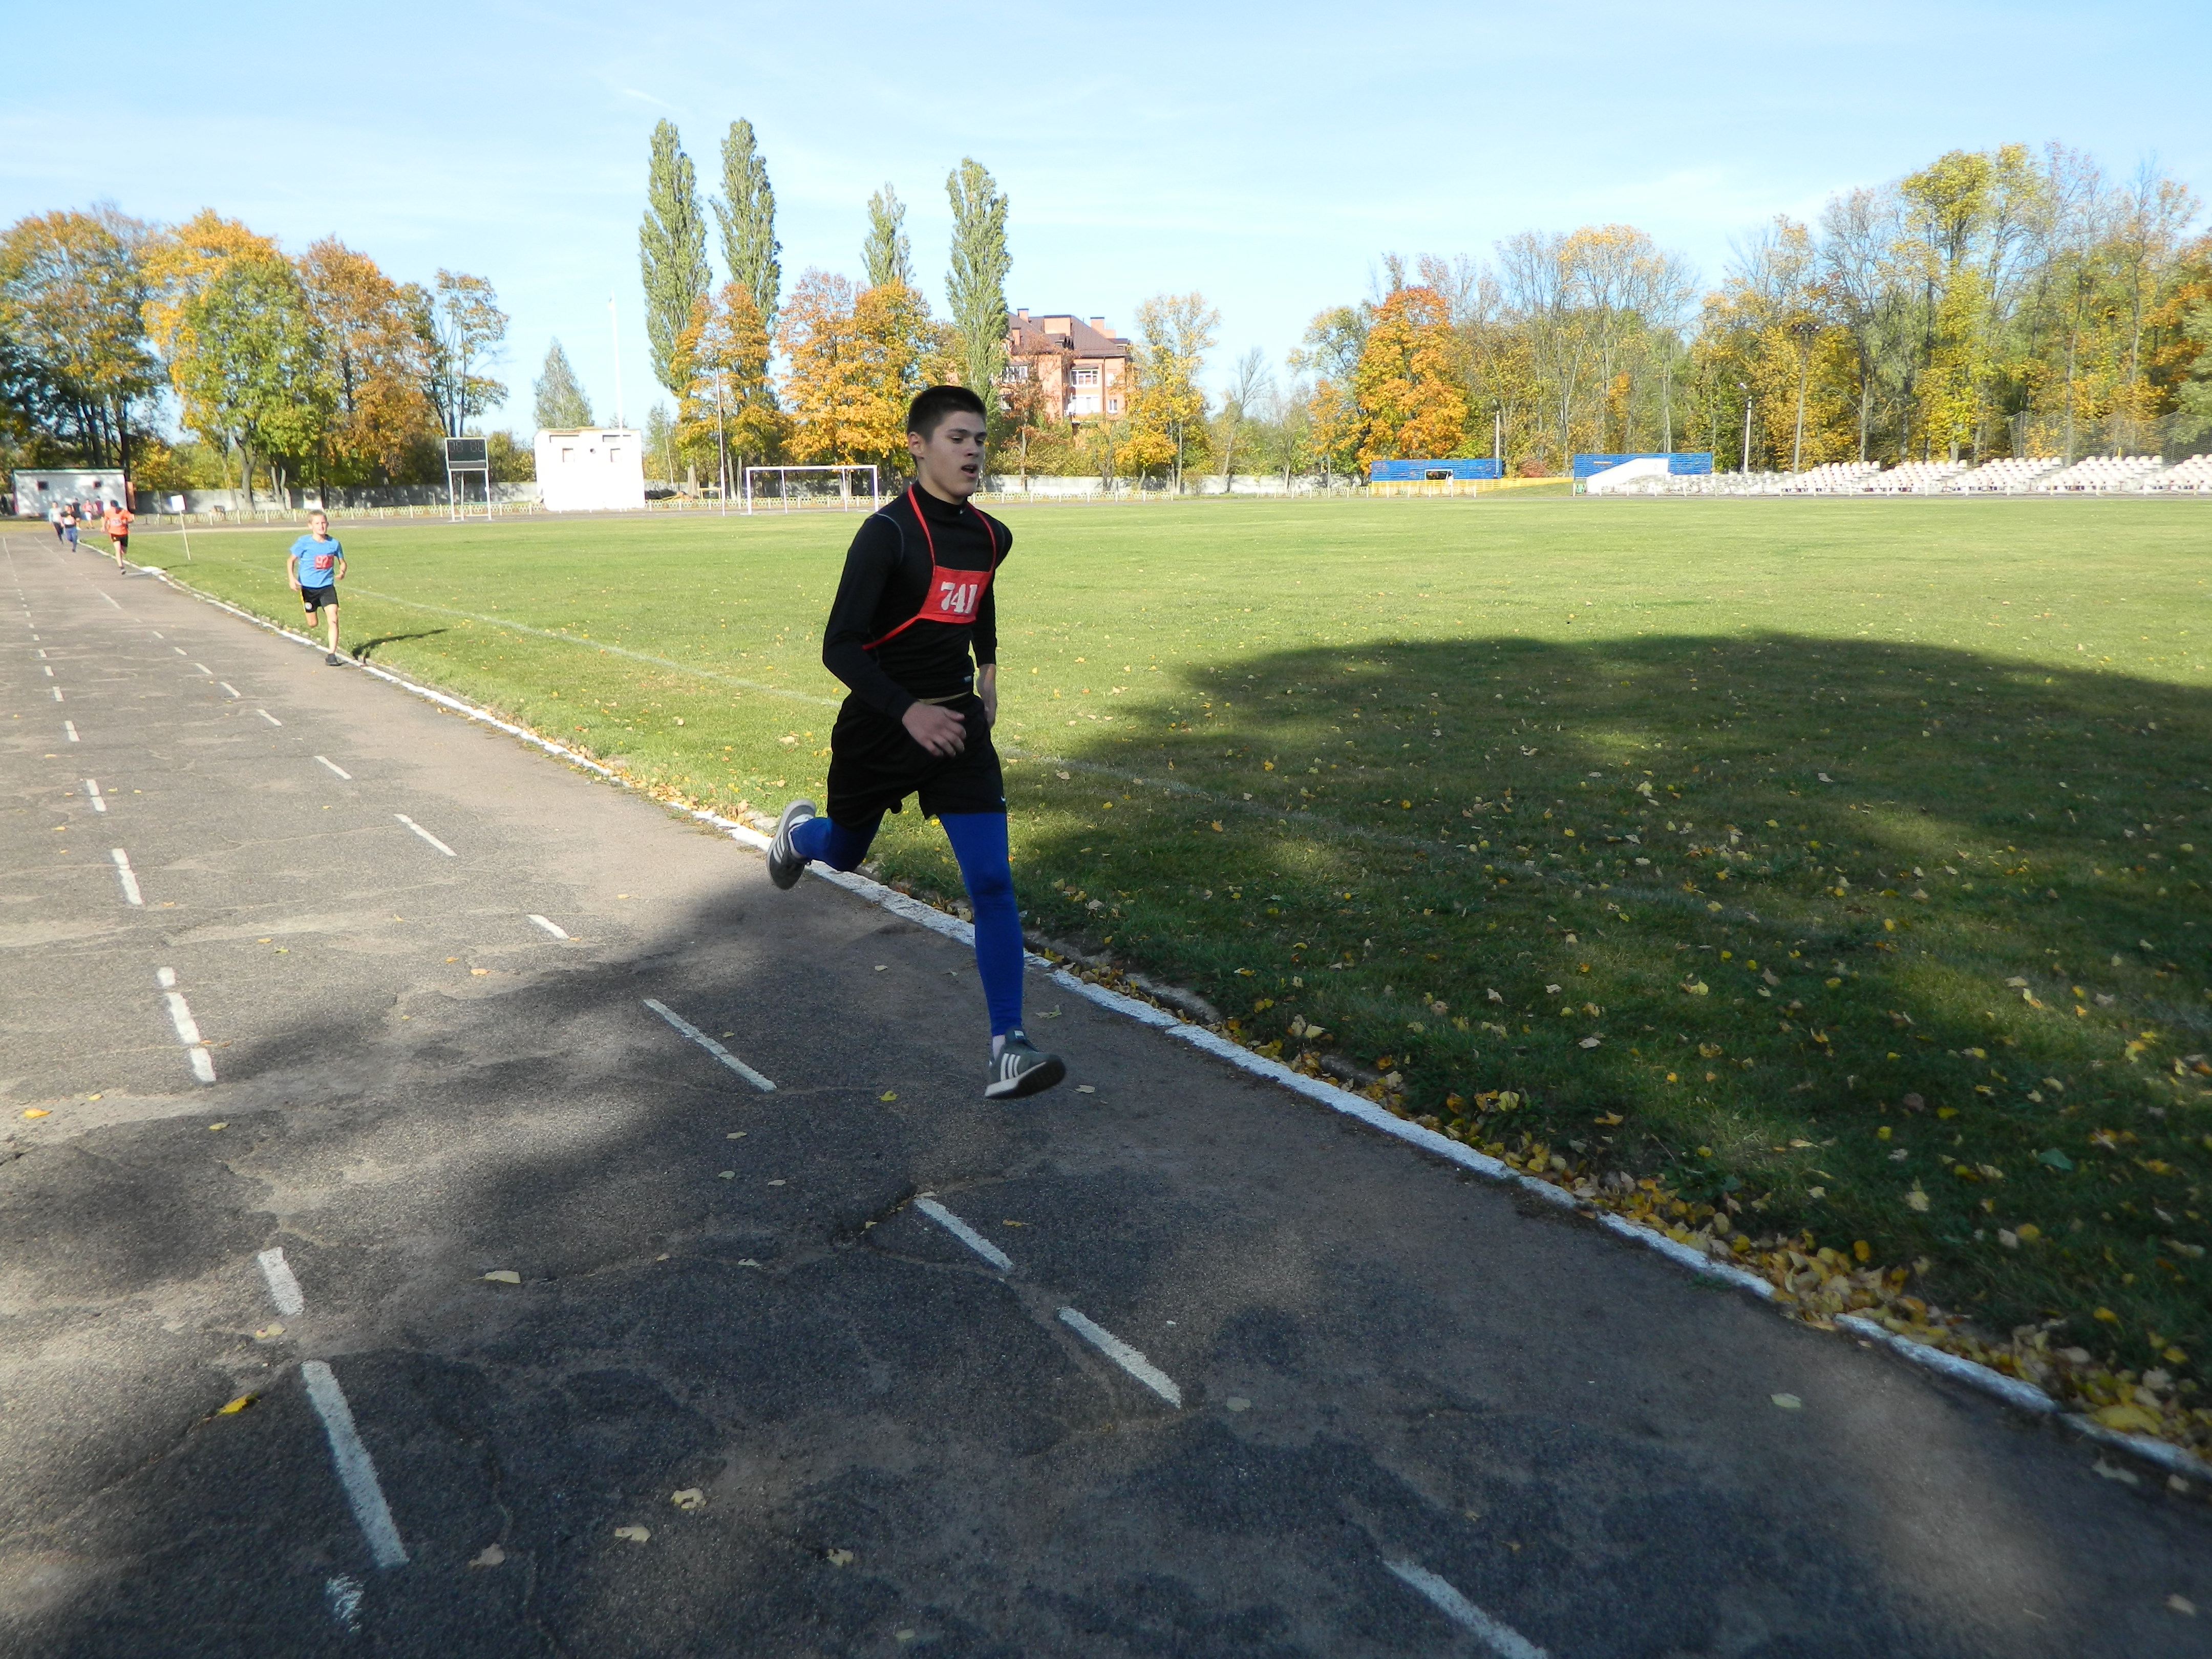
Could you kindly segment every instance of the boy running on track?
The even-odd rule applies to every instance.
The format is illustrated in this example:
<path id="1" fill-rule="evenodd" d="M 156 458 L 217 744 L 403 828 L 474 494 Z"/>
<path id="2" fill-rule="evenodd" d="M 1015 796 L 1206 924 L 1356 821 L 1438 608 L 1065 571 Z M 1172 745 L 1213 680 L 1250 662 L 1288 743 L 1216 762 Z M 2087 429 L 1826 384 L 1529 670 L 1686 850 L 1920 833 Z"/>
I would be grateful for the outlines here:
<path id="1" fill-rule="evenodd" d="M 918 477 L 901 498 L 863 522 L 852 543 L 825 631 L 823 662 L 850 690 L 833 727 L 826 817 L 809 800 L 794 800 L 783 810 L 769 855 L 769 873 L 779 889 L 793 888 L 810 860 L 849 872 L 863 860 L 886 811 L 898 811 L 909 793 L 944 826 L 973 908 L 974 945 L 993 1034 L 985 1097 L 1017 1099 L 1053 1087 L 1066 1075 L 1061 1058 L 1036 1050 L 1022 1030 L 1024 949 L 1011 874 L 1003 775 L 990 733 L 997 712 L 995 605 L 991 580 L 1011 547 L 1011 532 L 968 503 L 981 483 L 987 416 L 980 398 L 967 388 L 937 385 L 914 398 L 906 425 Z"/>
<path id="2" fill-rule="evenodd" d="M 64 542 L 64 506 L 58 502 L 50 507 L 46 516 L 53 529 L 58 543 Z"/>
<path id="3" fill-rule="evenodd" d="M 78 546 L 78 532 L 79 518 L 77 506 L 72 501 L 63 504 L 59 523 L 59 527 L 68 546 L 73 550 Z"/>
<path id="4" fill-rule="evenodd" d="M 330 535 L 326 514 L 319 510 L 310 514 L 307 533 L 295 539 L 287 554 L 286 574 L 289 586 L 301 595 L 309 629 L 313 629 L 319 611 L 327 611 L 327 665 L 341 665 L 342 659 L 337 652 L 339 617 L 337 582 L 346 572 L 342 544 Z"/>
<path id="5" fill-rule="evenodd" d="M 102 519 L 102 529 L 110 539 L 118 573 L 123 573 L 125 568 L 130 526 L 135 516 L 120 501 L 109 501 Z"/>

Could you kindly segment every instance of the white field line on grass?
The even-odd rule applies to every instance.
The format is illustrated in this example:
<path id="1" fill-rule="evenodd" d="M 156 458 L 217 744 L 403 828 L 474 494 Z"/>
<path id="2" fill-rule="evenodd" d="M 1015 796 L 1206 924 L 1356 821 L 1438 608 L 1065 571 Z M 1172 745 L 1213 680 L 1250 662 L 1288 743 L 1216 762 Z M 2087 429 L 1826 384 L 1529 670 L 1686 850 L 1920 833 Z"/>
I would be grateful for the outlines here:
<path id="1" fill-rule="evenodd" d="M 1607 1231 L 1702 1274 L 1770 1302 L 1776 1293 L 1770 1282 L 1729 1261 L 1710 1258 L 1650 1229 L 1612 1214 L 1589 1210 L 1572 1194 L 1522 1173 L 1439 1133 L 1397 1117 L 1358 1094 L 1302 1073 L 1144 1002 L 1088 981 L 1035 954 L 1024 953 L 1027 963 L 1073 994 L 1185 1042 L 1444 1161 L 1518 1189 L 1546 1203 L 1594 1215 Z M 623 787 L 644 793 L 636 781 L 586 756 L 453 696 L 364 663 L 363 671 L 418 697 L 495 729 Z M 970 924 L 864 877 L 809 866 L 809 872 L 890 913 L 973 948 Z M 2212 1467 L 2178 1446 L 2108 1429 L 2083 1416 L 2062 1413 L 2048 1395 L 2041 1411 L 2087 1437 L 2129 1450 L 2150 1462 L 2200 1480 L 2212 1474 Z M 1975 1363 L 1944 1354 L 1945 1372 L 2008 1404 L 2024 1383 Z M 172 579 L 166 572 L 149 571 L 184 594 L 318 653 L 318 642 Z M 760 831 L 705 809 L 671 805 L 671 809 L 714 826 L 764 854 L 772 838 Z M 1942 1352 L 1900 1339 L 1913 1351 L 1910 1358 Z"/>

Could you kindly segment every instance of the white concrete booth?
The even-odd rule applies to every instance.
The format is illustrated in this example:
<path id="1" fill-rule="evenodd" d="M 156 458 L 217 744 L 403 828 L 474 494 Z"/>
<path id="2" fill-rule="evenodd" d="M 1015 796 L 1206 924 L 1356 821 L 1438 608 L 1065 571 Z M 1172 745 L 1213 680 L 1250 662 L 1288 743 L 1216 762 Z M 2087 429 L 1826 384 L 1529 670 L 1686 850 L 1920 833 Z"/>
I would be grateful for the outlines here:
<path id="1" fill-rule="evenodd" d="M 540 430 L 533 444 L 536 471 L 543 507 L 550 512 L 641 510 L 645 505 L 641 436 L 629 428 L 586 428 L 572 430 Z"/>
<path id="2" fill-rule="evenodd" d="M 52 507 L 67 502 L 82 507 L 117 501 L 131 503 L 130 486 L 120 470 L 62 468 L 15 471 L 12 475 L 14 511 L 20 515 L 44 517 Z"/>

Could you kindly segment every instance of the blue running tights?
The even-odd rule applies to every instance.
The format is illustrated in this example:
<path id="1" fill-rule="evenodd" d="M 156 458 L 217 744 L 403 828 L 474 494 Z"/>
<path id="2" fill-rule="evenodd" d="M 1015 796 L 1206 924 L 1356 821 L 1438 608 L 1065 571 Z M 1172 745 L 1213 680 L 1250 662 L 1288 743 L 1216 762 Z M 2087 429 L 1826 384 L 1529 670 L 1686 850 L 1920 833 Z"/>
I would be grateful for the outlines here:
<path id="1" fill-rule="evenodd" d="M 954 851 L 972 908 L 975 957 L 994 1037 L 1021 1026 L 1024 948 L 1011 874 L 1007 820 L 1004 813 L 945 814 L 939 817 Z M 880 816 L 859 830 L 819 815 L 794 828 L 791 844 L 804 857 L 842 872 L 854 870 L 865 857 L 880 823 Z"/>

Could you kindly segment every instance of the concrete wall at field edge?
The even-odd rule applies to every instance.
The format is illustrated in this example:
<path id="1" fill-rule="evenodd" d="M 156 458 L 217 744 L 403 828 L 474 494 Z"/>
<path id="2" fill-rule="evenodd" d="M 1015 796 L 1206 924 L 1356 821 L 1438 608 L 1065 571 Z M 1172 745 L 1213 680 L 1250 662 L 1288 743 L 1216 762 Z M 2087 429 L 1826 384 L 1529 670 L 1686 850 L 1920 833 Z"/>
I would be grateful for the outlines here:
<path id="1" fill-rule="evenodd" d="M 141 488 L 137 492 L 137 511 L 142 514 L 170 514 L 173 495 L 184 496 L 186 512 L 198 514 L 270 510 L 305 511 L 319 505 L 335 514 L 350 507 L 446 507 L 449 500 L 445 484 L 343 487 L 332 486 L 322 490 L 292 489 L 281 492 L 255 490 L 250 510 L 245 491 L 235 489 L 191 489 L 175 492 Z M 491 500 L 499 502 L 535 502 L 538 498 L 538 485 L 535 482 L 491 484 Z M 483 502 L 480 484 L 472 484 L 468 498 L 480 509 Z"/>

